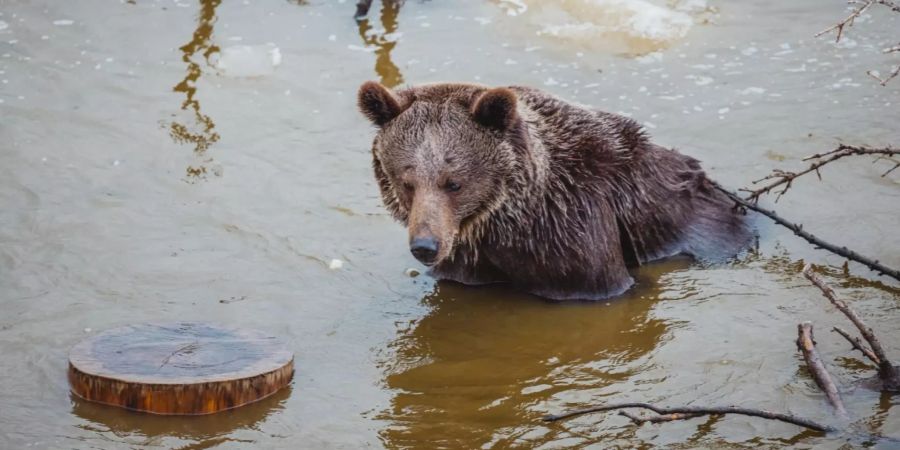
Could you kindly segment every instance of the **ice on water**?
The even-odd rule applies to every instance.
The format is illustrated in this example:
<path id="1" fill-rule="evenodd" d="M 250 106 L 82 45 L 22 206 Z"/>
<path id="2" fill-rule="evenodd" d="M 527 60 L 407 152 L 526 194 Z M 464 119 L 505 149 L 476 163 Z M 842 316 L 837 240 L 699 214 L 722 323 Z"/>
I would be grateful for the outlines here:
<path id="1" fill-rule="evenodd" d="M 214 67 L 223 75 L 231 77 L 256 77 L 270 75 L 281 62 L 282 56 L 279 48 L 272 43 L 261 45 L 234 45 L 223 48 L 214 62 Z"/>

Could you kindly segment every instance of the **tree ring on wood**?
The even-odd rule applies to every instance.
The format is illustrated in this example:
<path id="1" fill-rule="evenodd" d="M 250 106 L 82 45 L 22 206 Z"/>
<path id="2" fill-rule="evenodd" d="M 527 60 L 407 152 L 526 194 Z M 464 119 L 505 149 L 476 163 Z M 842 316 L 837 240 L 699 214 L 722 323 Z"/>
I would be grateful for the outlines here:
<path id="1" fill-rule="evenodd" d="M 241 406 L 268 397 L 289 383 L 293 375 L 293 354 L 274 336 L 255 330 L 229 328 L 207 323 L 175 322 L 130 325 L 102 332 L 75 345 L 70 352 L 68 376 L 72 392 L 85 400 L 117 406 L 133 410 L 166 415 L 191 415 L 208 414 Z"/>

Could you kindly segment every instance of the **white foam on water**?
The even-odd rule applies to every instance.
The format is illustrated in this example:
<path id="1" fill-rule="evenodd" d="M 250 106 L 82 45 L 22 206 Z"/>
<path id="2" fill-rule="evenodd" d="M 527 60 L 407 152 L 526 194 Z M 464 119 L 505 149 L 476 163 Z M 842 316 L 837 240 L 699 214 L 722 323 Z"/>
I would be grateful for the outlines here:
<path id="1" fill-rule="evenodd" d="M 74 21 L 66 19 L 63 19 L 59 20 L 55 20 L 53 21 L 53 25 L 60 26 L 69 26 L 75 23 L 74 22 Z"/>
<path id="2" fill-rule="evenodd" d="M 214 67 L 223 75 L 231 77 L 255 77 L 271 75 L 282 60 L 280 49 L 273 44 L 269 43 L 264 45 L 236 45 L 223 48 L 214 62 Z"/>
<path id="3" fill-rule="evenodd" d="M 664 48 L 685 37 L 695 23 L 695 15 L 709 10 L 706 0 L 684 0 L 669 2 L 658 0 L 504 0 L 499 3 L 510 16 L 519 16 L 537 29 L 537 35 L 589 47 L 603 47 L 615 52 L 643 54 Z"/>
<path id="4" fill-rule="evenodd" d="M 0 20 L 0 31 L 7 29 L 9 25 L 8 24 L 7 22 Z"/>

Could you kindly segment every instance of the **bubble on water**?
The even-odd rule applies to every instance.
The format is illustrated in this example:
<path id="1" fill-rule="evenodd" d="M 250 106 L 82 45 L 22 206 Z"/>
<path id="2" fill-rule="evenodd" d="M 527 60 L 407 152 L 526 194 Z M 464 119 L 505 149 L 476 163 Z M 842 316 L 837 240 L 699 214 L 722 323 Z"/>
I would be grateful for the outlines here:
<path id="1" fill-rule="evenodd" d="M 730 110 L 730 108 L 726 107 L 722 107 L 724 108 L 721 108 L 717 111 L 720 115 L 728 113 Z"/>
<path id="2" fill-rule="evenodd" d="M 62 19 L 58 20 L 53 20 L 53 25 L 60 26 L 69 26 L 75 23 L 74 22 L 74 21 L 66 19 Z"/>
<path id="3" fill-rule="evenodd" d="M 336 35 L 332 34 L 328 36 L 328 40 L 334 42 L 332 41 L 336 41 L 337 37 Z"/>
<path id="4" fill-rule="evenodd" d="M 554 86 L 559 84 L 559 82 L 553 78 L 551 77 L 550 77 L 544 81 L 544 85 L 547 86 Z"/>
<path id="5" fill-rule="evenodd" d="M 43 40 L 48 40 L 50 37 L 47 35 L 42 35 L 41 38 Z"/>
<path id="6" fill-rule="evenodd" d="M 328 263 L 328 268 L 332 270 L 337 270 L 342 268 L 344 264 L 342 260 L 338 259 L 333 259 Z"/>
<path id="7" fill-rule="evenodd" d="M 483 17 L 474 17 L 476 18 L 472 19 L 481 25 L 487 25 L 491 23 L 493 21 L 489 18 Z"/>
<path id="8" fill-rule="evenodd" d="M 9 25 L 8 24 L 7 22 L 0 20 L 0 31 L 7 29 Z"/>
<path id="9" fill-rule="evenodd" d="M 507 58 L 505 61 L 505 64 L 508 65 L 516 65 L 517 63 L 515 60 Z"/>

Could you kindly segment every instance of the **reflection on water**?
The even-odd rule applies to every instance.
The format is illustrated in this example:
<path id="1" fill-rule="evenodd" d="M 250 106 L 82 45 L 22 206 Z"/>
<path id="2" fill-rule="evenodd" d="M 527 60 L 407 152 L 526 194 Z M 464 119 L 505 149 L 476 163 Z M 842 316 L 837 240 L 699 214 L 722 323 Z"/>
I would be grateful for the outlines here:
<path id="1" fill-rule="evenodd" d="M 645 357 L 656 348 L 667 331 L 669 325 L 648 315 L 657 298 L 657 289 L 652 282 L 645 282 L 626 297 L 607 303 L 569 303 L 557 304 L 523 296 L 499 287 L 472 288 L 450 283 L 441 283 L 423 301 L 432 311 L 402 331 L 389 347 L 391 354 L 382 364 L 386 384 L 394 393 L 390 408 L 380 416 L 391 424 L 380 433 L 385 445 L 392 448 L 408 448 L 426 442 L 445 448 L 476 448 L 490 442 L 508 444 L 525 435 L 542 434 L 538 441 L 548 442 L 555 433 L 542 425 L 540 417 L 547 412 L 547 401 L 556 396 L 567 398 L 566 391 L 576 388 L 583 396 L 585 388 L 604 396 L 635 387 L 631 379 L 648 361 Z M 650 270 L 664 270 L 683 265 L 684 261 L 671 261 Z"/>
<path id="2" fill-rule="evenodd" d="M 286 387 L 265 399 L 236 409 L 208 415 L 196 416 L 164 416 L 128 411 L 115 407 L 89 402 L 74 395 L 70 396 L 73 414 L 84 420 L 75 426 L 97 436 L 98 440 L 110 441 L 110 435 L 114 435 L 120 443 L 132 446 L 163 446 L 163 438 L 172 438 L 184 441 L 185 445 L 178 448 L 187 449 L 209 448 L 229 442 L 238 442 L 251 445 L 253 441 L 241 440 L 234 437 L 236 431 L 244 429 L 258 429 L 261 423 L 273 414 L 284 410 L 285 404 L 291 393 L 291 387 Z"/>
<path id="3" fill-rule="evenodd" d="M 219 140 L 219 134 L 214 131 L 215 125 L 210 117 L 201 112 L 199 100 L 195 97 L 197 89 L 196 84 L 202 72 L 199 64 L 193 60 L 194 55 L 199 53 L 207 64 L 211 55 L 220 51 L 219 47 L 211 43 L 211 39 L 216 18 L 215 10 L 222 0 L 199 0 L 200 6 L 197 27 L 193 33 L 192 40 L 180 48 L 183 53 L 182 59 L 187 65 L 187 72 L 184 79 L 173 87 L 173 91 L 186 94 L 180 109 L 193 111 L 195 124 L 199 131 L 192 131 L 192 127 L 186 124 L 173 121 L 170 126 L 170 134 L 176 142 L 193 144 L 195 155 L 202 156 L 211 145 Z M 197 167 L 188 166 L 186 170 L 189 177 L 199 177 L 206 173 L 206 168 L 201 165 Z"/>
<path id="4" fill-rule="evenodd" d="M 374 29 L 367 18 L 362 19 L 358 21 L 359 34 L 366 46 L 374 46 L 376 56 L 375 71 L 379 75 L 381 83 L 388 87 L 394 87 L 400 85 L 404 80 L 399 68 L 394 63 L 391 58 L 391 52 L 397 44 L 398 35 L 396 34 L 398 26 L 398 16 L 402 1 L 396 0 L 383 0 L 380 12 L 381 29 Z"/>

